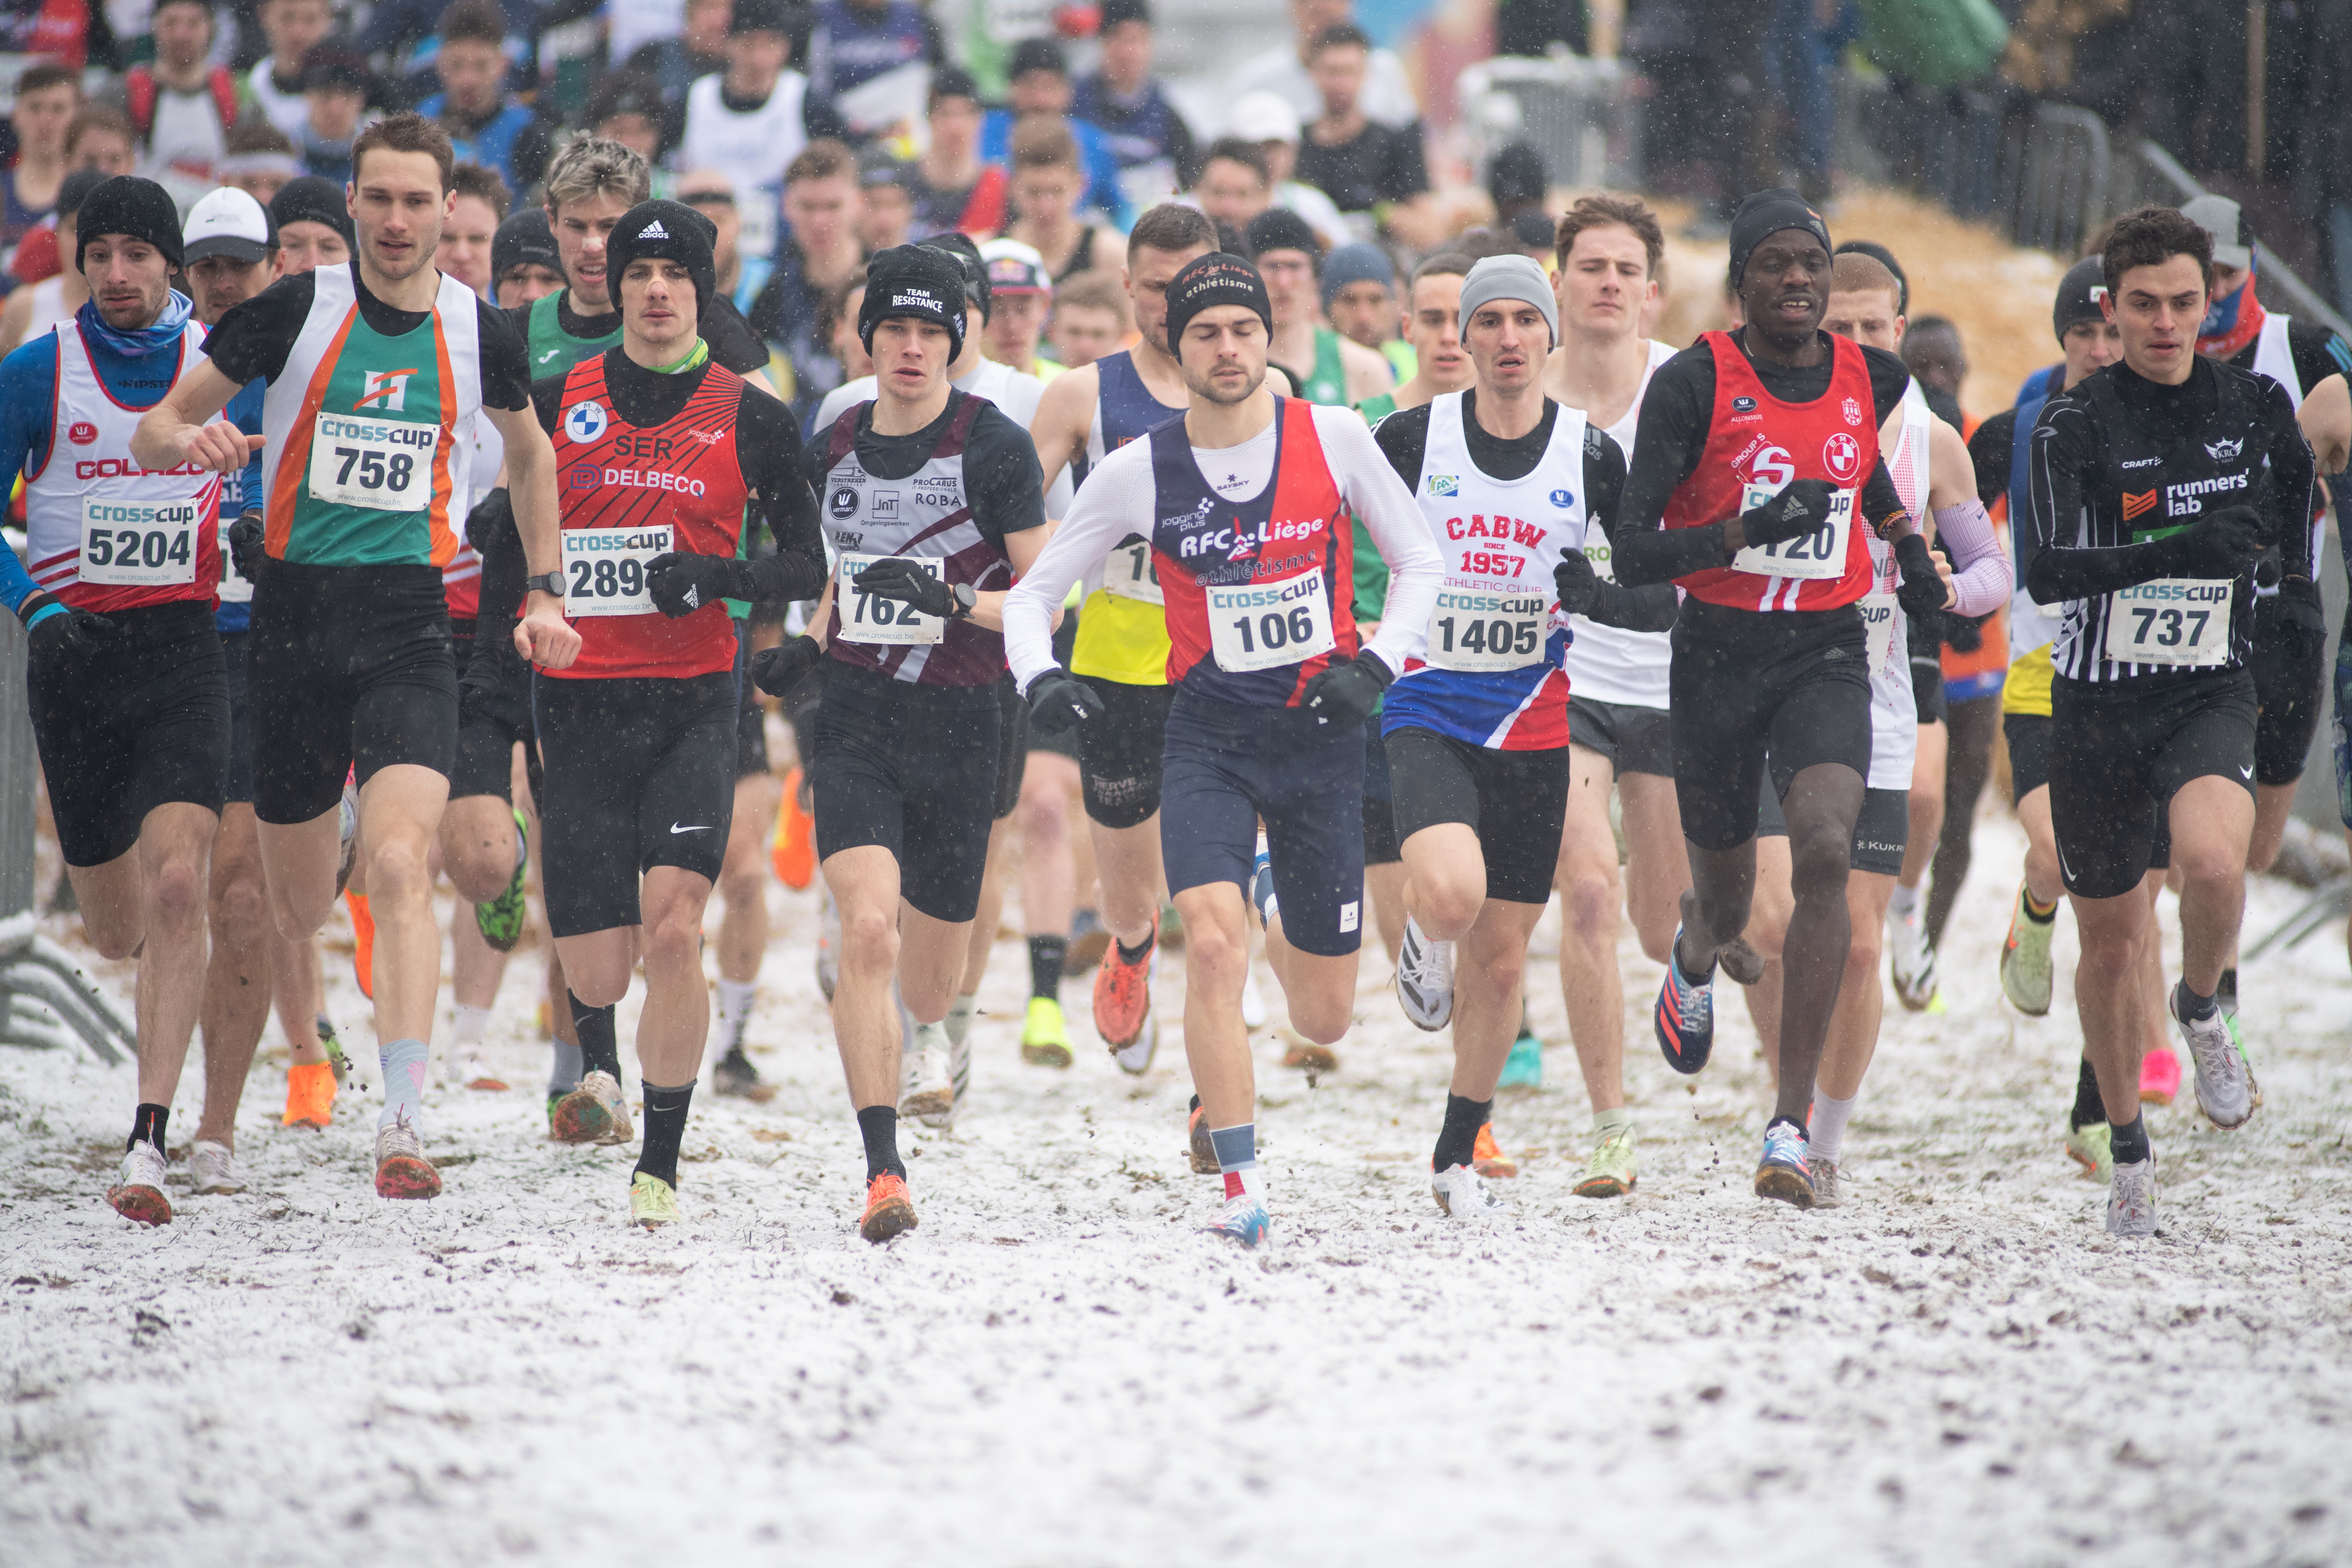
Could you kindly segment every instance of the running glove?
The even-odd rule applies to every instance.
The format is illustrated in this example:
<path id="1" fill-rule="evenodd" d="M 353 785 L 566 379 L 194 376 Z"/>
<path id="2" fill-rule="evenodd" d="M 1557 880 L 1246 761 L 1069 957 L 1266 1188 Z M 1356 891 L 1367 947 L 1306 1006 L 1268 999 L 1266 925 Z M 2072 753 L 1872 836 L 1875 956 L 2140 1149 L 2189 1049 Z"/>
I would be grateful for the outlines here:
<path id="1" fill-rule="evenodd" d="M 466 674 L 459 680 L 458 724 L 461 731 L 471 726 L 485 717 L 502 683 L 503 668 L 499 648 L 477 639 L 473 654 L 467 659 Z"/>
<path id="2" fill-rule="evenodd" d="M 89 610 L 67 605 L 48 593 L 37 591 L 21 603 L 17 613 L 27 627 L 29 657 L 36 659 L 58 657 L 79 658 L 93 651 L 116 630 L 112 619 Z M 41 612 L 54 607 L 58 613 L 43 616 Z"/>
<path id="3" fill-rule="evenodd" d="M 1565 553 L 1555 570 L 1555 584 L 1561 607 L 1570 613 L 1589 615 L 1601 597 L 1602 585 L 1582 550 L 1572 550 Z"/>
<path id="4" fill-rule="evenodd" d="M 2266 524 L 2252 507 L 2238 506 L 2216 511 L 2177 536 L 2189 569 L 2202 576 L 2223 578 L 2239 576 L 2262 555 L 2268 543 Z"/>
<path id="5" fill-rule="evenodd" d="M 766 695 L 780 699 L 821 665 L 824 653 L 812 636 L 801 635 L 772 647 L 760 650 L 751 655 L 749 667 L 754 682 Z"/>
<path id="6" fill-rule="evenodd" d="M 1838 488 L 1826 479 L 1796 479 L 1765 502 L 1741 514 L 1738 519 L 1747 545 L 1760 546 L 1785 542 L 1816 531 L 1830 518 L 1830 503 Z"/>
<path id="7" fill-rule="evenodd" d="M 264 517 L 258 510 L 246 510 L 230 527 L 227 538 L 236 572 L 249 584 L 257 584 L 266 556 Z"/>
<path id="8" fill-rule="evenodd" d="M 677 619 L 725 598 L 751 599 L 757 596 L 750 563 L 721 555 L 669 552 L 656 556 L 646 564 L 646 574 L 648 594 L 657 609 L 666 616 Z"/>
<path id="9" fill-rule="evenodd" d="M 1931 618 L 1940 616 L 1950 595 L 1935 562 L 1935 557 L 1923 536 L 1914 531 L 1897 542 L 1894 552 L 1903 579 L 1895 595 L 1906 616 L 1922 624 L 1933 624 Z"/>
<path id="10" fill-rule="evenodd" d="M 1318 725 L 1363 725 L 1394 677 L 1381 659 L 1362 653 L 1350 660 L 1334 660 L 1328 668 L 1307 682 L 1301 693 L 1301 708 L 1316 715 Z"/>
<path id="11" fill-rule="evenodd" d="M 1085 683 L 1057 668 L 1033 681 L 1025 693 L 1031 710 L 1032 728 L 1043 733 L 1058 733 L 1101 713 L 1104 705 L 1097 693 Z"/>
<path id="12" fill-rule="evenodd" d="M 861 593 L 909 605 L 925 615 L 951 619 L 958 612 L 958 603 L 950 585 L 909 558 L 891 557 L 877 562 L 856 577 L 854 586 Z"/>

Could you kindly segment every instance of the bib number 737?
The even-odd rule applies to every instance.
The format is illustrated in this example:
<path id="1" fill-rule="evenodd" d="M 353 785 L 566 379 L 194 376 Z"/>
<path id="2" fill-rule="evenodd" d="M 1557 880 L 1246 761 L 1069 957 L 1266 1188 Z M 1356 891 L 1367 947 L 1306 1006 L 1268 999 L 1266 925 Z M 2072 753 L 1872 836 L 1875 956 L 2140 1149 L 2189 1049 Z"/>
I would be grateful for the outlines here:
<path id="1" fill-rule="evenodd" d="M 1769 545 L 1743 547 L 1733 558 L 1733 569 L 1761 575 L 1813 580 L 1834 580 L 1844 576 L 1851 535 L 1855 491 L 1842 489 L 1832 495 L 1829 517 L 1821 526 L 1806 533 Z M 1767 502 L 1784 487 L 1752 483 L 1743 486 L 1739 508 L 1743 513 Z"/>
<path id="2" fill-rule="evenodd" d="M 2163 579 L 2120 590 L 2110 595 L 2105 642 L 2105 657 L 2116 662 L 2189 667 L 2219 666 L 2228 661 L 2235 583 L 2225 579 Z"/>

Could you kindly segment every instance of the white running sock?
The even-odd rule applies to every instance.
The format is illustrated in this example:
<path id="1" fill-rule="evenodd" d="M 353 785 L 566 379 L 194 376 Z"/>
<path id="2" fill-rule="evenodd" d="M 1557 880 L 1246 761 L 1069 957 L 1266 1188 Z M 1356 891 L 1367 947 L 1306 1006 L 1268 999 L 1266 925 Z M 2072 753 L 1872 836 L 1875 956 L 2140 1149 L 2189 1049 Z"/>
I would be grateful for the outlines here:
<path id="1" fill-rule="evenodd" d="M 398 1039 L 380 1047 L 380 1060 L 383 1076 L 385 1103 L 379 1118 L 379 1128 L 390 1127 L 404 1116 L 413 1129 L 422 1130 L 424 1089 L 430 1055 L 425 1042 L 414 1039 Z"/>
<path id="2" fill-rule="evenodd" d="M 721 1033 L 731 1038 L 734 1028 L 748 1017 L 756 986 L 756 982 L 736 982 L 722 977 L 718 982 L 719 1002 L 719 1019 Z"/>
<path id="3" fill-rule="evenodd" d="M 1842 1160 L 1843 1138 L 1848 1121 L 1858 1102 L 1859 1095 L 1841 1100 L 1828 1097 L 1815 1089 L 1808 1128 L 1810 1157 L 1837 1162 Z"/>
<path id="4" fill-rule="evenodd" d="M 460 1004 L 456 1005 L 450 1039 L 452 1049 L 480 1045 L 486 1037 L 488 1029 L 493 1015 L 490 1008 Z"/>
<path id="5" fill-rule="evenodd" d="M 1906 887 L 1898 882 L 1892 890 L 1889 899 L 1889 913 L 1897 919 L 1907 922 L 1917 913 L 1921 901 L 1921 891 L 1917 889 Z"/>
<path id="6" fill-rule="evenodd" d="M 943 1022 L 948 1039 L 952 1046 L 961 1047 L 968 1037 L 972 1019 L 976 1011 L 976 994 L 958 994 L 951 1002 Z"/>

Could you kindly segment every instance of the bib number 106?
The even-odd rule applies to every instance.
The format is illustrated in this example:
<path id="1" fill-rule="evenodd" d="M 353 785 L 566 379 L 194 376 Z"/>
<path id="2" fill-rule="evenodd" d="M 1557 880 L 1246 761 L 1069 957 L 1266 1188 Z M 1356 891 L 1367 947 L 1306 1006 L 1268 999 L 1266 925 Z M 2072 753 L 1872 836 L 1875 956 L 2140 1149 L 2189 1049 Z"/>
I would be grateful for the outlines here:
<path id="1" fill-rule="evenodd" d="M 1230 626 L 1244 654 L 1276 652 L 1310 641 L 1315 636 L 1315 623 L 1310 610 L 1302 604 L 1285 613 L 1268 610 L 1254 617 L 1244 615 L 1233 620 Z"/>

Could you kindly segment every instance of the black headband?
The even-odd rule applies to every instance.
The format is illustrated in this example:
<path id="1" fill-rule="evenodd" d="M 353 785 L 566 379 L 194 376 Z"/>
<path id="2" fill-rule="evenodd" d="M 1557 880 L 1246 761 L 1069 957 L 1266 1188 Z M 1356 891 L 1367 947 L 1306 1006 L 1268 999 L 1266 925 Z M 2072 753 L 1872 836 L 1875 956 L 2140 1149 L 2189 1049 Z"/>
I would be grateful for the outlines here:
<path id="1" fill-rule="evenodd" d="M 1181 363 L 1181 344 L 1190 321 L 1202 310 L 1217 306 L 1238 305 L 1252 310 L 1259 316 L 1270 339 L 1273 330 L 1270 302 L 1262 277 L 1251 263 L 1231 253 L 1217 252 L 1201 256 L 1184 266 L 1166 288 L 1168 352 Z"/>

